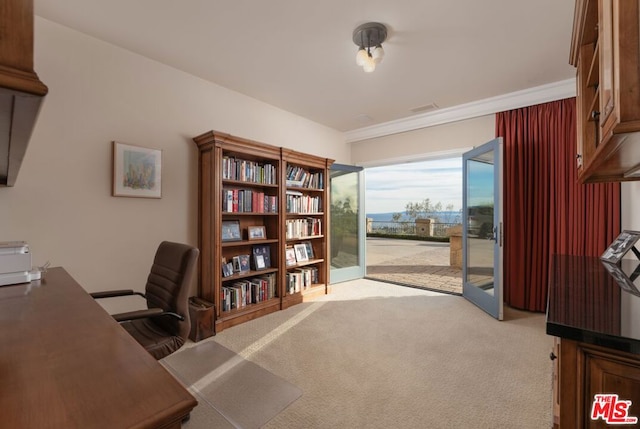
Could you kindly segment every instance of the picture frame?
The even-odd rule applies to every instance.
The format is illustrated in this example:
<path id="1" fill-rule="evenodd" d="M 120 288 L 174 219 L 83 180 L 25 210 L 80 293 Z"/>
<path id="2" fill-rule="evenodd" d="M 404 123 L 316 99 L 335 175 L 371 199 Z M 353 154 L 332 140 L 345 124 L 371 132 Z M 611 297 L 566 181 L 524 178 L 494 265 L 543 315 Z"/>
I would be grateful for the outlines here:
<path id="1" fill-rule="evenodd" d="M 162 151 L 160 150 L 113 141 L 112 174 L 112 196 L 120 197 L 161 198 L 162 192 Z"/>
<path id="2" fill-rule="evenodd" d="M 248 255 L 239 255 L 240 265 L 240 270 L 238 270 L 242 273 L 250 271 L 250 256 Z"/>
<path id="3" fill-rule="evenodd" d="M 293 247 L 289 247 L 285 249 L 286 261 L 286 266 L 295 266 L 297 263 L 296 255 L 295 251 Z"/>
<path id="4" fill-rule="evenodd" d="M 270 258 L 271 254 L 270 252 L 271 250 L 269 245 L 255 245 L 252 249 L 253 260 L 254 266 L 256 270 L 271 268 L 271 260 Z"/>
<path id="5" fill-rule="evenodd" d="M 227 263 L 225 258 L 223 258 L 222 263 L 222 273 L 223 277 L 228 277 L 233 275 L 234 268 L 232 263 Z"/>
<path id="6" fill-rule="evenodd" d="M 618 263 L 629 250 L 633 250 L 634 254 L 640 259 L 640 252 L 635 248 L 635 244 L 640 238 L 640 231 L 624 230 L 618 236 L 609 246 L 600 257 L 600 259 L 610 263 Z"/>
<path id="7" fill-rule="evenodd" d="M 236 241 L 241 241 L 242 237 L 240 229 L 240 224 L 238 220 L 229 220 L 227 221 L 222 221 L 222 226 L 221 239 L 223 242 Z"/>
<path id="8" fill-rule="evenodd" d="M 253 240 L 262 240 L 266 239 L 266 230 L 265 226 L 249 226 L 248 229 L 248 240 L 252 241 Z"/>
<path id="9" fill-rule="evenodd" d="M 295 244 L 294 247 L 295 254 L 297 262 L 305 262 L 309 260 L 309 258 L 306 251 L 306 245 L 301 243 L 302 244 Z"/>
<path id="10" fill-rule="evenodd" d="M 309 260 L 315 259 L 314 258 L 314 253 L 312 243 L 309 241 L 303 242 L 304 246 L 305 244 L 306 252 L 307 256 Z"/>

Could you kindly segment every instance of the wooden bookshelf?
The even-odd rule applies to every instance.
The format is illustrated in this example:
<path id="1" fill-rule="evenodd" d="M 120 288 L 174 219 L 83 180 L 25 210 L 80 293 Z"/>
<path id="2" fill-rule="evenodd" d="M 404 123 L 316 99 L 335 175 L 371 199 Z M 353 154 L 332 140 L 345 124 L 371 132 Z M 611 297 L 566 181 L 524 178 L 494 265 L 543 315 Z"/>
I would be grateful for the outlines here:
<path id="1" fill-rule="evenodd" d="M 328 237 L 328 170 L 332 160 L 237 137 L 215 131 L 210 131 L 193 138 L 199 150 L 199 247 L 201 252 L 198 280 L 198 295 L 215 305 L 216 332 L 329 292 Z M 286 249 L 297 245 L 301 258 L 288 266 L 286 262 Z M 289 289 L 288 280 L 293 276 L 307 276 L 298 291 Z M 250 240 L 248 227 L 264 227 L 265 236 Z M 293 222 L 298 227 L 306 223 L 308 232 L 287 235 L 287 229 Z M 299 180 L 287 179 L 287 173 L 295 169 Z M 249 264 L 241 263 L 249 256 Z M 232 264 L 223 268 L 223 262 Z"/>

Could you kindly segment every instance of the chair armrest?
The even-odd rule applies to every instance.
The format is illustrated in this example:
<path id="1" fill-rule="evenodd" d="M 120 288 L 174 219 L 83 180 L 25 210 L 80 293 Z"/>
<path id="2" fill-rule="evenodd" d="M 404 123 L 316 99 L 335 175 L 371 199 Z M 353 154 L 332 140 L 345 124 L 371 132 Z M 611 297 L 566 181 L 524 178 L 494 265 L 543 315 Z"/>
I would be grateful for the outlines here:
<path id="1" fill-rule="evenodd" d="M 110 291 L 105 291 L 90 293 L 90 296 L 95 299 L 115 297 L 124 296 L 139 295 L 145 298 L 145 295 L 139 292 L 135 292 L 132 290 L 112 290 Z"/>
<path id="2" fill-rule="evenodd" d="M 152 308 L 150 309 L 145 309 L 122 313 L 111 315 L 115 320 L 119 322 L 138 319 L 154 317 L 163 316 L 170 316 L 182 321 L 184 320 L 184 317 L 176 313 L 172 312 L 166 312 L 159 308 Z"/>
<path id="3" fill-rule="evenodd" d="M 112 315 L 115 320 L 119 322 L 123 321 L 139 319 L 157 316 L 164 314 L 163 310 L 159 308 L 154 308 L 150 309 L 146 309 L 120 313 Z"/>

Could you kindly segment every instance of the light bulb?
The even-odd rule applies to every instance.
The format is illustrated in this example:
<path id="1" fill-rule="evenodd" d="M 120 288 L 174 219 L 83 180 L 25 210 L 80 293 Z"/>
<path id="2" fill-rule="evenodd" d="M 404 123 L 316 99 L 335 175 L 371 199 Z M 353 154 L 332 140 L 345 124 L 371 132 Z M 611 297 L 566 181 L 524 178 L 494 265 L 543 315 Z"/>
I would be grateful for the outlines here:
<path id="1" fill-rule="evenodd" d="M 379 45 L 373 50 L 372 55 L 373 60 L 377 63 L 381 62 L 384 56 L 384 51 L 381 45 Z"/>
<path id="2" fill-rule="evenodd" d="M 364 66 L 366 60 L 368 56 L 366 50 L 362 46 L 358 51 L 356 57 L 356 64 L 359 66 Z"/>
<path id="3" fill-rule="evenodd" d="M 376 66 L 376 64 L 374 60 L 371 56 L 367 56 L 365 61 L 363 65 L 363 69 L 366 73 L 370 73 L 374 71 Z"/>

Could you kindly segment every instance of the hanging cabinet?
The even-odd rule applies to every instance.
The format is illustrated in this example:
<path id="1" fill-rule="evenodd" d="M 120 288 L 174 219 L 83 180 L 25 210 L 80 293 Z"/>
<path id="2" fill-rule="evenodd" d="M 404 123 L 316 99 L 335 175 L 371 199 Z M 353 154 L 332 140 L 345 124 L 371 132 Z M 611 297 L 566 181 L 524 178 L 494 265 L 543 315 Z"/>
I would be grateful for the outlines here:
<path id="1" fill-rule="evenodd" d="M 576 67 L 577 100 L 577 159 L 578 177 L 581 182 L 604 182 L 634 180 L 640 180 L 640 10 L 638 1 L 618 0 L 576 0 L 572 38 L 570 63 Z"/>

